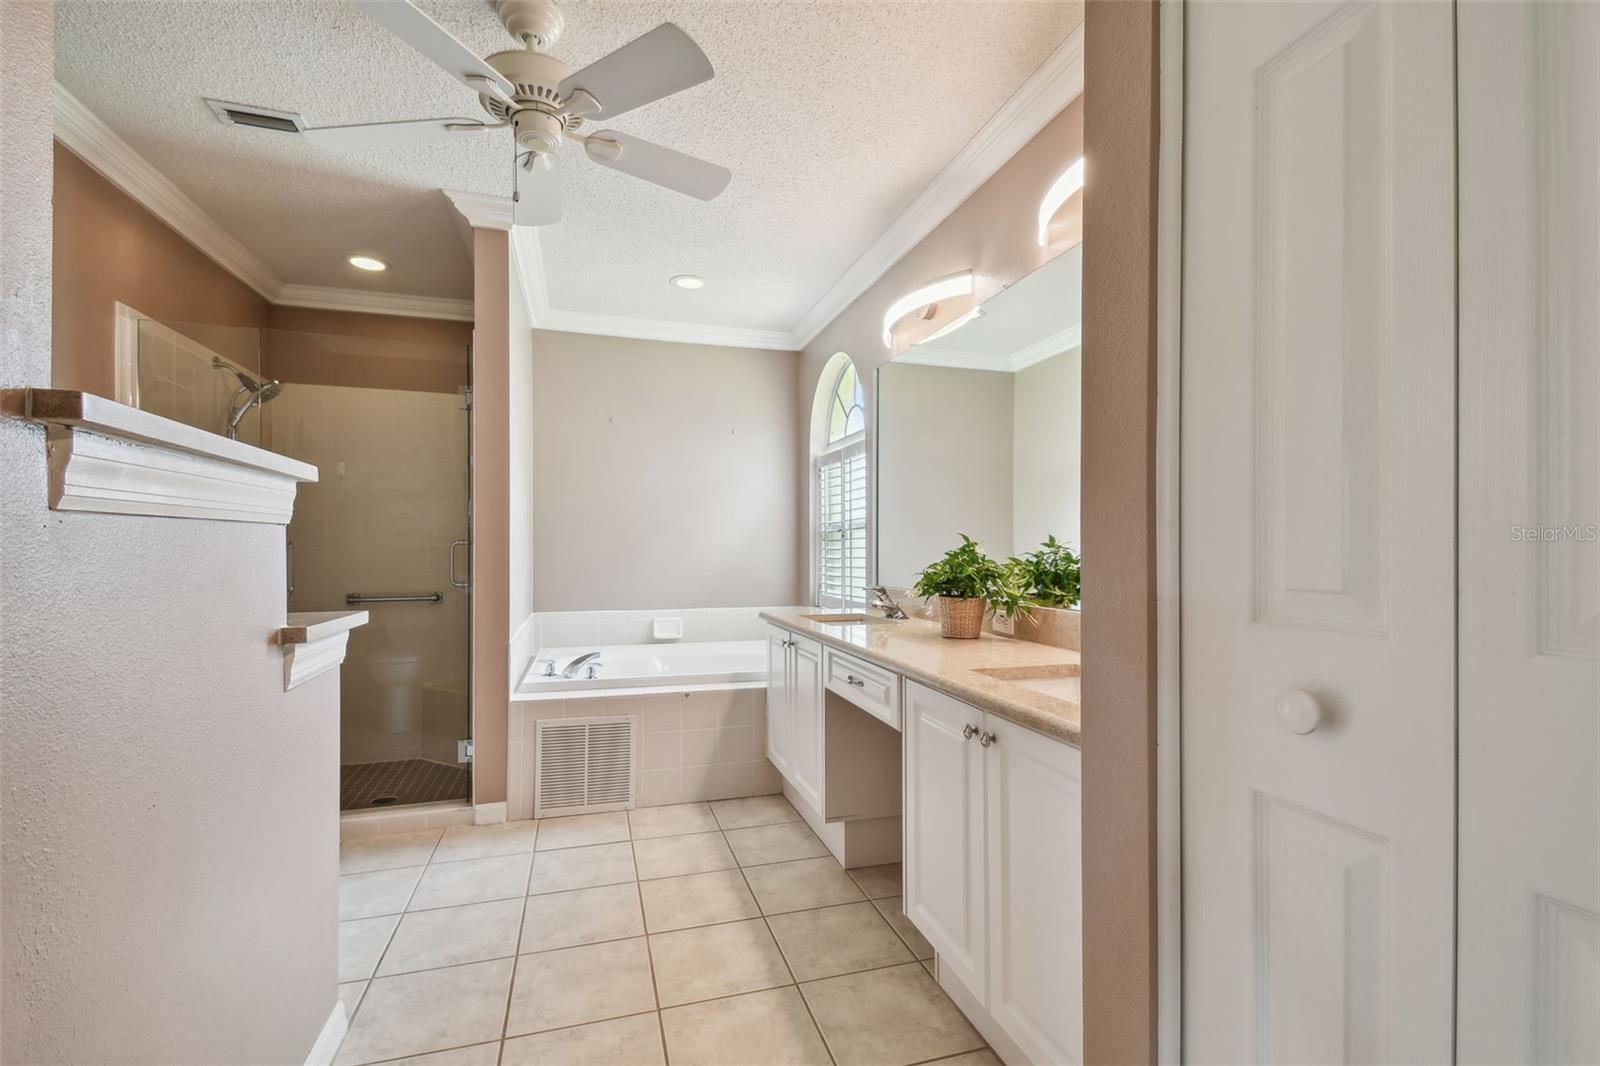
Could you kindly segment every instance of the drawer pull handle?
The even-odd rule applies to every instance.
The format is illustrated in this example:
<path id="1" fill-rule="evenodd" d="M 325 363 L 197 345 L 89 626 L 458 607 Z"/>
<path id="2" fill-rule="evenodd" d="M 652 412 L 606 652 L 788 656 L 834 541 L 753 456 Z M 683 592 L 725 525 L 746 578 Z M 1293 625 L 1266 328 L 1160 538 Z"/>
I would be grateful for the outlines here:
<path id="1" fill-rule="evenodd" d="M 996 742 L 998 738 L 992 733 L 986 731 L 979 734 L 979 742 L 982 747 L 986 749 Z"/>
<path id="2" fill-rule="evenodd" d="M 865 682 L 852 674 L 848 674 L 846 677 L 846 682 L 853 686 L 860 687 L 864 687 Z"/>
<path id="3" fill-rule="evenodd" d="M 963 726 L 962 732 L 964 740 L 970 740 L 979 733 L 978 729 L 970 723 Z"/>

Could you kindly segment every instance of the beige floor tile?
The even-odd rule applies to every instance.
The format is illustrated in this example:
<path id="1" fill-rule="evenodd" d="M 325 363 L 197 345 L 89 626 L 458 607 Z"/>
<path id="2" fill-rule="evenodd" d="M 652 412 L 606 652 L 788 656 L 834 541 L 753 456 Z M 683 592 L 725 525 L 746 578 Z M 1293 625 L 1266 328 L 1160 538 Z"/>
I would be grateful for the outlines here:
<path id="1" fill-rule="evenodd" d="M 627 812 L 607 812 L 544 819 L 541 823 L 536 848 L 541 851 L 612 843 L 629 839 Z"/>
<path id="2" fill-rule="evenodd" d="M 335 1060 L 339 1064 L 357 1064 L 460 1047 L 499 1039 L 513 967 L 511 958 L 373 980 Z"/>
<path id="3" fill-rule="evenodd" d="M 769 925 L 797 981 L 805 981 L 914 961 L 913 956 L 871 903 L 860 903 L 777 915 L 769 918 Z"/>
<path id="4" fill-rule="evenodd" d="M 649 956 L 644 937 L 557 950 L 519 957 L 505 1034 L 510 1037 L 650 1011 L 656 1007 Z"/>
<path id="5" fill-rule="evenodd" d="M 886 1066 L 913 1063 L 982 1048 L 985 1043 L 918 963 L 831 978 L 799 986 L 839 1066 Z"/>
<path id="6" fill-rule="evenodd" d="M 789 984 L 792 977 L 764 921 L 751 920 L 650 935 L 649 940 L 661 1006 L 665 1007 Z"/>
<path id="7" fill-rule="evenodd" d="M 827 849 L 803 821 L 753 827 L 726 831 L 725 836 L 741 867 L 828 855 Z"/>
<path id="8" fill-rule="evenodd" d="M 913 953 L 918 960 L 926 960 L 934 958 L 934 949 L 910 920 L 903 912 L 903 898 L 898 896 L 884 899 L 874 900 L 875 905 Z"/>
<path id="9" fill-rule="evenodd" d="M 338 984 L 338 997 L 345 1008 L 347 1018 L 353 1018 L 359 1006 L 360 1001 L 364 994 L 368 983 L 367 981 L 355 981 Z"/>
<path id="10" fill-rule="evenodd" d="M 935 981 L 937 984 L 938 978 L 937 979 L 936 959 L 931 959 L 921 960 L 921 964 L 924 968 Z"/>
<path id="11" fill-rule="evenodd" d="M 515 897 L 520 898 L 526 894 L 532 857 L 529 853 L 468 860 L 431 863 L 423 875 L 407 909 L 414 911 L 441 908 Z"/>
<path id="12" fill-rule="evenodd" d="M 633 840 L 717 831 L 721 828 L 707 803 L 692 803 L 634 809 L 628 814 Z"/>
<path id="13" fill-rule="evenodd" d="M 773 914 L 860 901 L 864 898 L 856 884 L 830 855 L 824 858 L 798 860 L 746 868 L 744 872 L 764 914 Z"/>
<path id="14" fill-rule="evenodd" d="M 1005 1066 L 1002 1061 L 991 1049 L 985 1048 L 980 1050 L 938 1060 L 928 1066 Z"/>
<path id="15" fill-rule="evenodd" d="M 645 932 L 636 885 L 630 881 L 621 884 L 530 896 L 526 901 L 520 950 L 523 954 L 640 936 Z"/>
<path id="16" fill-rule="evenodd" d="M 736 864 L 721 831 L 701 834 L 665 837 L 635 841 L 634 849 L 639 879 L 644 880 L 735 868 Z"/>
<path id="17" fill-rule="evenodd" d="M 417 866 L 342 875 L 339 882 L 339 919 L 343 921 L 400 913 L 404 910 L 425 867 Z"/>
<path id="18" fill-rule="evenodd" d="M 338 979 L 341 983 L 366 979 L 372 976 L 395 928 L 400 919 L 398 914 L 343 922 L 339 926 L 339 962 Z"/>
<path id="19" fill-rule="evenodd" d="M 828 1052 L 798 991 L 791 986 L 663 1010 L 660 1020 L 673 1063 L 692 1063 L 698 1066 L 832 1066 Z"/>
<path id="20" fill-rule="evenodd" d="M 902 865 L 898 863 L 852 869 L 847 871 L 868 898 L 875 899 L 901 896 L 903 892 L 903 882 Z"/>
<path id="21" fill-rule="evenodd" d="M 340 850 L 340 874 L 347 874 L 423 865 L 430 860 L 441 837 L 442 830 L 426 830 L 418 832 L 375 836 L 342 842 Z"/>
<path id="22" fill-rule="evenodd" d="M 757 917 L 761 912 L 740 870 L 733 869 L 678 877 L 641 881 L 639 885 L 647 929 L 652 933 Z"/>
<path id="23" fill-rule="evenodd" d="M 382 976 L 488 960 L 516 954 L 523 900 L 519 898 L 443 909 L 411 912 L 403 917 L 378 969 Z"/>
<path id="24" fill-rule="evenodd" d="M 802 817 L 782 795 L 771 795 L 714 801 L 710 804 L 713 814 L 723 829 L 733 829 L 788 822 L 798 822 Z"/>
<path id="25" fill-rule="evenodd" d="M 663 1066 L 666 1062 L 657 1014 L 653 1012 L 515 1038 L 505 1041 L 501 1066 Z"/>
<path id="26" fill-rule="evenodd" d="M 433 858 L 435 862 L 456 861 L 511 854 L 531 853 L 534 849 L 540 823 L 533 820 L 521 820 L 490 825 L 476 826 L 454 826 L 446 829 Z"/>
<path id="27" fill-rule="evenodd" d="M 382 1066 L 496 1066 L 501 1044 L 497 1041 L 388 1061 Z"/>
<path id="28" fill-rule="evenodd" d="M 631 843 L 617 843 L 536 853 L 529 886 L 530 895 L 632 881 L 636 878 Z"/>

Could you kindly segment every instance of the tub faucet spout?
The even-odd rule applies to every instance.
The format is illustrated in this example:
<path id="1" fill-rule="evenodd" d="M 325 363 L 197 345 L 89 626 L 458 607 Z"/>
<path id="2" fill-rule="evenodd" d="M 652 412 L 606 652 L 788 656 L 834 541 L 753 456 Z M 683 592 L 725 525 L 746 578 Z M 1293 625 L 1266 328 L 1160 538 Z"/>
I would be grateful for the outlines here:
<path id="1" fill-rule="evenodd" d="M 577 656 L 566 665 L 561 672 L 561 676 L 566 679 L 571 679 L 576 677 L 578 673 L 586 664 L 599 659 L 601 652 L 593 651 Z M 594 666 L 601 665 L 595 661 Z"/>

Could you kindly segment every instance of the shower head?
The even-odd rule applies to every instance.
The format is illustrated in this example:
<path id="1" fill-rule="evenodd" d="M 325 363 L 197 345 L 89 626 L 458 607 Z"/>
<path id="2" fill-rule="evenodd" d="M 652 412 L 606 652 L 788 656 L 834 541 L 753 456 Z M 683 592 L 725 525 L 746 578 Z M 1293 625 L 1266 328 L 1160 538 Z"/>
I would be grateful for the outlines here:
<path id="1" fill-rule="evenodd" d="M 239 368 L 225 361 L 219 356 L 214 355 L 211 364 L 212 369 L 226 370 L 234 374 L 240 382 L 243 388 L 253 394 L 259 392 L 263 387 L 262 383 L 256 381 Z"/>
<path id="2" fill-rule="evenodd" d="M 276 379 L 263 383 L 259 388 L 256 399 L 258 404 L 264 404 L 278 397 L 282 390 L 282 383 Z"/>

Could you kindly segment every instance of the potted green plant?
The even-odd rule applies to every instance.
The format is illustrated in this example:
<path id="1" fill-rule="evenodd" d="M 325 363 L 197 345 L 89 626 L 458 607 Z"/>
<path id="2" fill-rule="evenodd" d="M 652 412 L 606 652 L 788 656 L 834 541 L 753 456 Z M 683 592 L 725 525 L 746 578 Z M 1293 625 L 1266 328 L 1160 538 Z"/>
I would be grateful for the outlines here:
<path id="1" fill-rule="evenodd" d="M 1023 573 L 1012 563 L 1001 563 L 984 554 L 971 537 L 961 533 L 962 544 L 920 572 L 914 592 L 924 598 L 938 597 L 942 637 L 970 640 L 979 636 L 984 616 L 991 605 L 1008 618 L 1031 605 L 1023 585 Z"/>
<path id="2" fill-rule="evenodd" d="M 1070 548 L 1058 542 L 1051 534 L 1038 549 L 1011 561 L 1018 569 L 1023 588 L 1030 599 L 1041 606 L 1063 608 L 1075 607 L 1080 601 L 1081 569 L 1081 557 Z"/>

